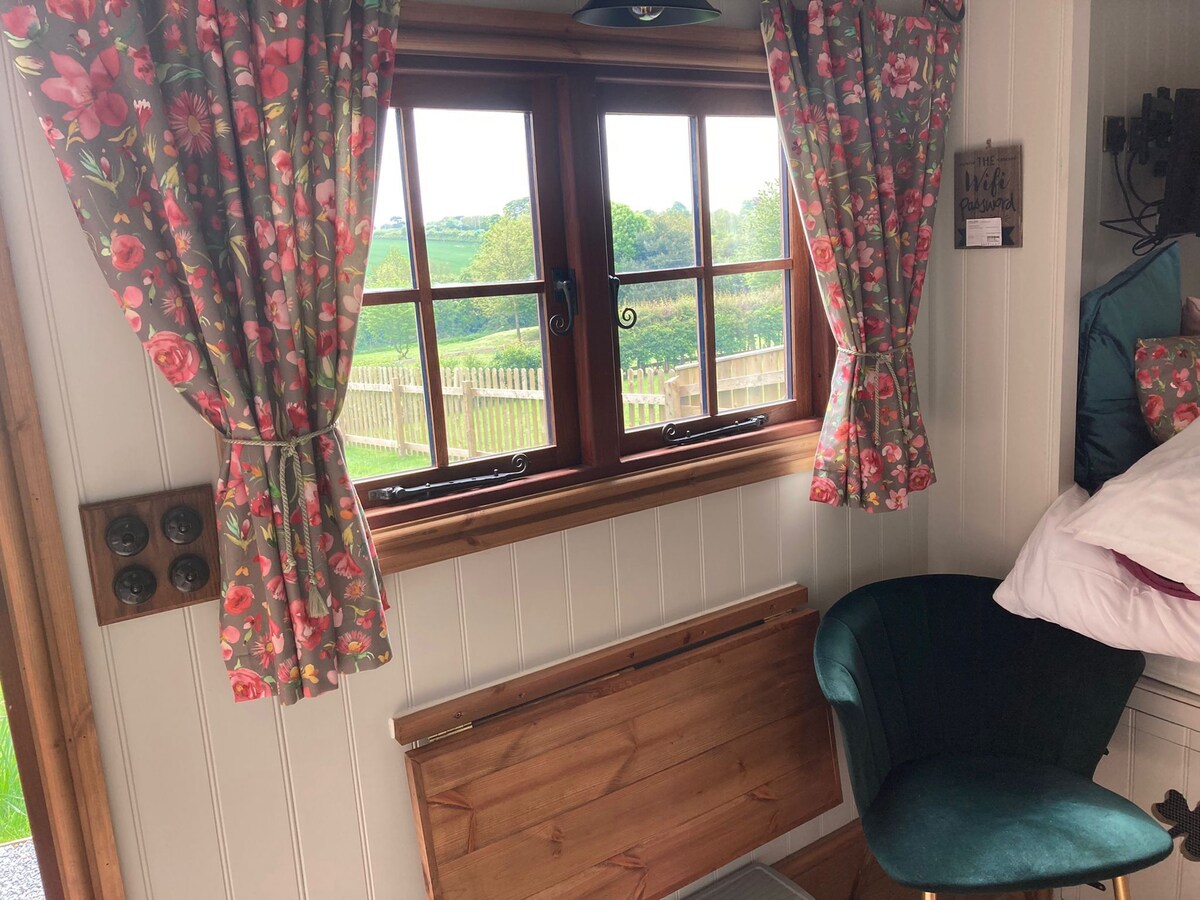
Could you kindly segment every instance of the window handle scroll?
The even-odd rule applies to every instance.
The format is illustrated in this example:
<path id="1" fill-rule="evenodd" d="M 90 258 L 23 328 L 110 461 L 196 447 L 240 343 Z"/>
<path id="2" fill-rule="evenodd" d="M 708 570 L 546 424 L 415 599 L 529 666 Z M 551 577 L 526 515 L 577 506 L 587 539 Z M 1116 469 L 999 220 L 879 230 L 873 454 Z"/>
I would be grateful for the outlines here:
<path id="1" fill-rule="evenodd" d="M 681 433 L 679 427 L 674 423 L 669 423 L 663 427 L 662 436 L 666 443 L 673 446 L 681 446 L 727 436 L 735 435 L 759 429 L 767 423 L 769 417 L 764 414 L 758 414 L 753 417 L 709 430 L 696 433 L 686 430 Z"/>
<path id="2" fill-rule="evenodd" d="M 626 330 L 633 328 L 637 321 L 637 312 L 631 307 L 620 308 L 619 294 L 621 283 L 620 279 L 614 275 L 609 275 L 609 283 L 614 319 L 619 328 Z"/>
<path id="3" fill-rule="evenodd" d="M 556 300 L 563 305 L 564 311 L 556 314 L 550 318 L 548 325 L 551 332 L 558 336 L 567 336 L 572 332 L 578 309 L 575 274 L 574 270 L 566 268 L 554 268 L 551 273 L 551 280 Z"/>
<path id="4" fill-rule="evenodd" d="M 491 474 L 453 479 L 441 482 L 429 482 L 411 487 L 395 486 L 371 490 L 368 494 L 368 500 L 404 503 L 435 498 L 479 487 L 491 486 L 524 476 L 528 468 L 528 458 L 523 454 L 516 454 L 510 460 L 511 470 L 505 472 L 495 468 Z"/>

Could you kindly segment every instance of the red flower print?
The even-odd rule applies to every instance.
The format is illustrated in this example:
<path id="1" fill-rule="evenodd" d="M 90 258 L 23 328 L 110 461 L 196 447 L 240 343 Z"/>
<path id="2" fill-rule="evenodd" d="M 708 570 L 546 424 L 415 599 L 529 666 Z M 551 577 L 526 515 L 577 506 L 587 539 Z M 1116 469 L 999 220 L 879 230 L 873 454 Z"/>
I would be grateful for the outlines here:
<path id="1" fill-rule="evenodd" d="M 29 5 L 17 5 L 0 14 L 0 21 L 5 32 L 13 38 L 23 40 L 28 38 L 34 26 L 40 24 L 34 7 Z"/>
<path id="2" fill-rule="evenodd" d="M 924 490 L 928 488 L 934 481 L 932 469 L 927 465 L 922 464 L 915 467 L 908 472 L 908 489 L 912 492 Z"/>
<path id="3" fill-rule="evenodd" d="M 882 470 L 882 458 L 879 452 L 869 448 L 862 451 L 860 455 L 860 470 L 864 479 L 873 479 L 877 478 Z"/>
<path id="4" fill-rule="evenodd" d="M 768 55 L 768 63 L 774 89 L 778 92 L 789 90 L 792 83 L 790 59 L 789 55 L 778 48 L 773 48 Z"/>
<path id="5" fill-rule="evenodd" d="M 372 643 L 371 637 L 363 631 L 350 631 L 338 637 L 337 648 L 339 653 L 355 656 L 361 656 L 368 652 Z"/>
<path id="6" fill-rule="evenodd" d="M 1155 423 L 1162 416 L 1165 406 L 1164 400 L 1162 396 L 1155 394 L 1151 394 L 1147 399 L 1143 406 L 1143 414 L 1148 423 Z"/>
<path id="7" fill-rule="evenodd" d="M 155 364 L 172 385 L 178 385 L 189 381 L 196 376 L 200 367 L 199 353 L 194 345 L 179 335 L 161 330 L 143 343 Z"/>
<path id="8" fill-rule="evenodd" d="M 100 52 L 87 71 L 74 57 L 51 52 L 50 57 L 60 77 L 47 79 L 41 86 L 43 93 L 51 99 L 72 107 L 62 118 L 67 121 L 77 121 L 81 136 L 88 141 L 100 134 L 101 124 L 113 127 L 124 125 L 128 109 L 124 98 L 110 90 L 120 70 L 119 55 L 113 46 Z"/>
<path id="9" fill-rule="evenodd" d="M 836 256 L 829 238 L 822 236 L 811 240 L 811 253 L 814 264 L 818 271 L 828 273 L 836 270 Z"/>
<path id="10" fill-rule="evenodd" d="M 812 501 L 836 506 L 839 502 L 839 493 L 837 488 L 831 480 L 822 476 L 814 476 L 809 496 Z"/>
<path id="11" fill-rule="evenodd" d="M 213 144 L 213 122 L 207 101 L 197 93 L 186 91 L 173 98 L 168 110 L 168 122 L 172 130 L 176 144 L 185 152 L 196 155 L 204 155 L 211 151 Z"/>
<path id="12" fill-rule="evenodd" d="M 270 687 L 258 673 L 250 669 L 240 668 L 231 670 L 228 674 L 235 701 L 239 702 L 258 699 L 270 696 Z"/>
<path id="13" fill-rule="evenodd" d="M 329 563 L 334 570 L 336 574 L 344 578 L 351 578 L 363 575 L 363 569 L 357 564 L 349 553 L 343 552 L 333 553 L 329 558 Z"/>
<path id="14" fill-rule="evenodd" d="M 260 138 L 260 129 L 258 111 L 248 103 L 239 100 L 233 103 L 236 132 L 239 144 L 245 146 Z"/>
<path id="15" fill-rule="evenodd" d="M 923 209 L 923 198 L 922 193 L 919 189 L 913 188 L 905 191 L 901 203 L 901 214 L 906 221 L 914 221 L 920 216 Z"/>
<path id="16" fill-rule="evenodd" d="M 136 333 L 141 327 L 141 316 L 135 311 L 142 306 L 144 296 L 142 290 L 133 285 L 125 288 L 121 295 L 117 296 L 118 303 L 131 327 Z"/>
<path id="17" fill-rule="evenodd" d="M 820 35 L 824 28 L 825 20 L 824 15 L 823 0 L 810 0 L 808 7 L 808 30 L 810 34 L 816 35 Z"/>
<path id="18" fill-rule="evenodd" d="M 263 45 L 261 31 L 255 35 L 259 43 L 259 62 L 258 81 L 260 90 L 264 98 L 269 99 L 277 98 L 288 91 L 289 83 L 287 68 L 298 62 L 302 58 L 304 48 L 303 41 L 297 38 L 284 39 Z"/>
<path id="19" fill-rule="evenodd" d="M 147 84 L 153 84 L 156 79 L 156 67 L 150 55 L 149 47 L 144 45 L 129 53 L 134 65 L 134 72 L 137 77 Z"/>
<path id="20" fill-rule="evenodd" d="M 1173 416 L 1173 427 L 1176 432 L 1180 432 L 1194 421 L 1200 416 L 1200 406 L 1193 402 L 1180 404 L 1174 411 Z"/>
<path id="21" fill-rule="evenodd" d="M 924 261 L 928 259 L 930 254 L 932 238 L 932 227 L 928 225 L 922 225 L 919 230 L 916 246 L 916 255 L 918 260 Z"/>
<path id="22" fill-rule="evenodd" d="M 121 271 L 131 271 L 139 268 L 144 259 L 145 249 L 141 239 L 134 235 L 122 234 L 114 237 L 111 242 L 110 249 L 113 267 Z"/>
<path id="23" fill-rule="evenodd" d="M 95 0 L 47 0 L 47 9 L 56 16 L 81 24 L 88 22 L 92 17 L 95 11 Z"/>
<path id="24" fill-rule="evenodd" d="M 1194 389 L 1190 379 L 1191 371 L 1186 367 L 1173 372 L 1171 386 L 1176 388 L 1176 394 L 1178 398 L 1183 398 Z"/>
<path id="25" fill-rule="evenodd" d="M 225 611 L 231 615 L 243 615 L 252 605 L 254 598 L 254 591 L 248 585 L 229 585 L 225 594 L 224 603 Z"/>
<path id="26" fill-rule="evenodd" d="M 882 69 L 882 76 L 884 84 L 889 90 L 892 96 L 898 98 L 904 98 L 909 91 L 916 90 L 921 84 L 915 80 L 919 69 L 919 59 L 902 54 L 891 54 Z"/>

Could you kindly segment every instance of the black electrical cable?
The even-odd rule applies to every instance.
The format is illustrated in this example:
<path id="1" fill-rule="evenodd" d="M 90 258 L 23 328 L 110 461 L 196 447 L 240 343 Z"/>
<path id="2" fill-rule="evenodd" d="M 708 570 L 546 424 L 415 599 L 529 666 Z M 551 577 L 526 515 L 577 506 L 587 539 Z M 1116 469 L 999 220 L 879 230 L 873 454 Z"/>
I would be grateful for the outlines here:
<path id="1" fill-rule="evenodd" d="M 1146 224 L 1146 219 L 1155 219 L 1158 215 L 1158 208 L 1166 201 L 1162 199 L 1150 202 L 1145 201 L 1133 184 L 1132 169 L 1134 154 L 1130 153 L 1127 158 L 1125 178 L 1122 177 L 1118 152 L 1113 154 L 1114 175 L 1122 194 L 1128 217 L 1102 220 L 1100 224 L 1105 228 L 1136 239 L 1131 251 L 1137 256 L 1143 256 L 1149 253 L 1162 243 L 1157 234 L 1157 229 L 1151 230 Z M 1130 196 L 1130 191 L 1142 205 L 1141 212 L 1134 212 L 1133 202 Z M 1132 224 L 1137 230 L 1124 227 Z"/>

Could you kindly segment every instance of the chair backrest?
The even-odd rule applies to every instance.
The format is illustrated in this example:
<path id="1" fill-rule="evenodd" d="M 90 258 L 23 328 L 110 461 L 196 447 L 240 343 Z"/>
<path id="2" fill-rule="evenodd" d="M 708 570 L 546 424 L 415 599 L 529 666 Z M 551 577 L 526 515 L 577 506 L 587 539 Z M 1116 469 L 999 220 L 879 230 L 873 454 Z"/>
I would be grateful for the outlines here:
<path id="1" fill-rule="evenodd" d="M 992 601 L 997 580 L 965 575 L 926 575 L 880 582 L 856 590 L 834 605 L 821 624 L 815 643 L 816 670 L 823 692 L 835 709 L 843 730 L 853 790 L 860 813 L 869 808 L 888 773 L 899 764 L 939 753 L 971 753 L 1019 757 L 1051 763 L 1091 778 L 1145 662 L 1141 652 L 1114 649 L 1050 623 L 1012 615 Z"/>

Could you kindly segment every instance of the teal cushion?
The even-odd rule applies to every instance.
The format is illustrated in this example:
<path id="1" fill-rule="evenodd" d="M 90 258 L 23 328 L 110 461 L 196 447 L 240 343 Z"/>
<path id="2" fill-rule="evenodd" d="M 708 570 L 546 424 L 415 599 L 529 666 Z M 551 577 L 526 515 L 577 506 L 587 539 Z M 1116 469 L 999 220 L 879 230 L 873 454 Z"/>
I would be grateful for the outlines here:
<path id="1" fill-rule="evenodd" d="M 892 770 L 872 806 L 861 817 L 870 848 L 887 874 L 902 885 L 938 892 L 980 892 L 1023 891 L 1083 884 L 1137 871 L 1168 857 L 1173 843 L 1163 828 L 1131 802 L 1097 785 L 1089 779 L 1056 766 L 1009 757 L 944 755 L 906 763 Z"/>
<path id="2" fill-rule="evenodd" d="M 1135 344 L 1139 338 L 1158 338 L 1179 335 L 1181 326 L 1182 296 L 1178 245 L 1172 244 L 1139 261 L 1106 284 L 1086 295 L 1081 302 L 1075 469 L 1075 480 L 1092 494 L 1110 478 L 1119 476 L 1156 445 L 1142 417 L 1135 386 L 1134 360 Z"/>

